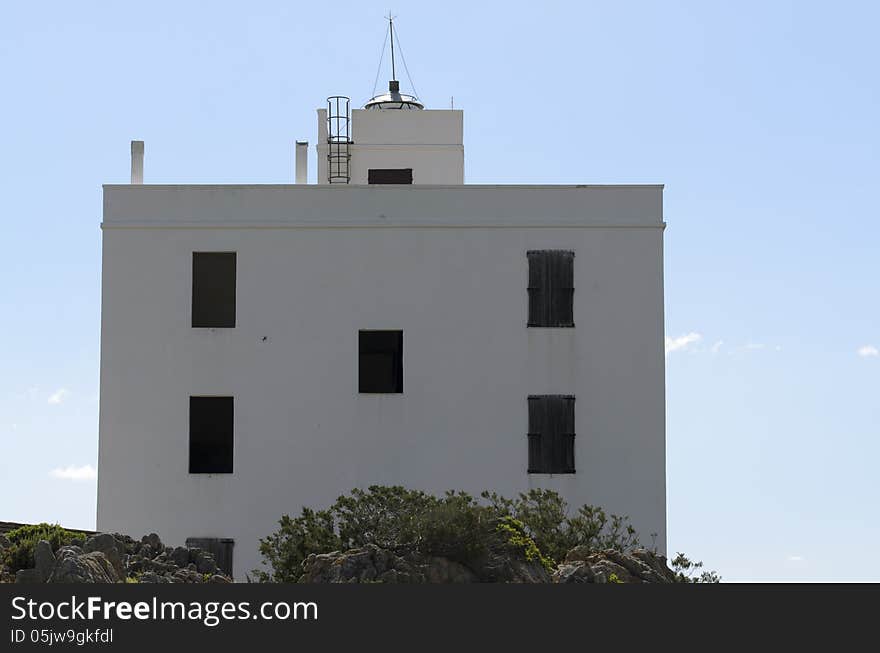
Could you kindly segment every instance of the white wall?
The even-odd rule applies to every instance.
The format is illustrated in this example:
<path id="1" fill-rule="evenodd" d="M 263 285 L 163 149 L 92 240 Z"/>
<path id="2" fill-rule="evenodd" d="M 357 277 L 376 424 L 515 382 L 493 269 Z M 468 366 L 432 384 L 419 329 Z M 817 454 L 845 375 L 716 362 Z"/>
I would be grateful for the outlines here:
<path id="1" fill-rule="evenodd" d="M 257 539 L 274 531 L 281 514 L 297 514 L 302 506 L 323 507 L 354 486 L 398 483 L 431 491 L 488 489 L 510 495 L 534 486 L 560 490 L 573 506 L 588 502 L 628 515 L 648 543 L 655 532 L 658 549 L 665 551 L 665 459 L 661 187 L 525 187 L 391 188 L 265 187 L 107 187 L 105 193 L 98 529 L 139 534 L 153 530 L 174 545 L 193 535 L 235 538 L 235 573 L 239 578 L 258 565 Z M 576 394 L 576 475 L 527 475 L 527 395 L 544 393 Z M 526 329 L 527 249 L 564 248 L 575 250 L 575 329 Z M 235 396 L 235 472 L 231 475 L 188 475 L 188 398 L 197 393 Z M 237 251 L 237 327 L 231 330 L 190 328 L 192 251 Z M 404 394 L 371 397 L 357 393 L 357 332 L 373 328 L 404 329 Z M 507 226 L 492 210 L 508 212 Z"/>
<path id="2" fill-rule="evenodd" d="M 352 111 L 351 121 L 352 135 L 350 170 L 351 184 L 367 184 L 369 169 L 384 168 L 413 168 L 413 184 L 464 184 L 463 112 L 459 110 L 433 110 L 357 109 Z M 327 184 L 327 143 L 326 110 L 320 109 L 318 113 L 318 142 L 316 147 L 318 162 L 318 184 Z"/>

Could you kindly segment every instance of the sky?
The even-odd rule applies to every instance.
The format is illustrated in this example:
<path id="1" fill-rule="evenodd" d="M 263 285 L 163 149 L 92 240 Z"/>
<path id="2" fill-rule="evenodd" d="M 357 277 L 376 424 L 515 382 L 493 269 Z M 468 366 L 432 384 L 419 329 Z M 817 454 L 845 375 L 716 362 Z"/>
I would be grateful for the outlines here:
<path id="1" fill-rule="evenodd" d="M 744 1 L 396 3 L 392 7 L 412 85 L 429 108 L 459 107 L 464 113 L 467 183 L 664 183 L 665 189 L 668 549 L 705 562 L 729 581 L 880 581 L 880 568 L 857 562 L 880 541 L 878 462 L 880 458 L 880 324 L 877 190 L 880 170 L 879 4 L 874 2 Z M 316 139 L 316 110 L 328 95 L 349 95 L 357 107 L 372 95 L 385 31 L 385 2 L 153 2 L 147 3 L 5 3 L 0 28 L 0 243 L 0 520 L 93 527 L 95 522 L 100 304 L 102 183 L 128 183 L 130 139 L 146 141 L 146 183 L 289 183 L 293 178 L 293 142 Z"/>

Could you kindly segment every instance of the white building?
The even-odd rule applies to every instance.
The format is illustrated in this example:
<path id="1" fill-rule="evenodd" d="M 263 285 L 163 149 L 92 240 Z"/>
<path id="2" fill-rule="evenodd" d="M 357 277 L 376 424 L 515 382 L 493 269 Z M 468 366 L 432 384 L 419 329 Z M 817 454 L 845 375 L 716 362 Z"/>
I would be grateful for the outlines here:
<path id="1" fill-rule="evenodd" d="M 302 506 L 325 507 L 357 485 L 398 484 L 434 492 L 492 490 L 509 496 L 537 486 L 559 490 L 574 507 L 587 502 L 630 517 L 644 541 L 666 547 L 662 185 L 575 186 L 465 185 L 461 110 L 423 110 L 414 98 L 397 93 L 394 81 L 389 93 L 348 117 L 344 102 L 318 110 L 318 185 L 305 184 L 306 144 L 297 143 L 296 185 L 143 185 L 143 143 L 133 142 L 132 184 L 104 186 L 100 433 L 97 529 L 135 534 L 156 530 L 171 545 L 193 538 L 216 538 L 221 556 L 231 556 L 237 579 L 259 565 L 258 540 L 274 531 L 282 514 L 298 514 Z"/>

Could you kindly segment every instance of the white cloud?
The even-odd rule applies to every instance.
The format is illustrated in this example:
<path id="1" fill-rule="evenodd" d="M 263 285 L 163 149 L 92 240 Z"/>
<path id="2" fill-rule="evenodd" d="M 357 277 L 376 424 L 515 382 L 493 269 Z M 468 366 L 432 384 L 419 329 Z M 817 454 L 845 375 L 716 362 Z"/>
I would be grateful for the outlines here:
<path id="1" fill-rule="evenodd" d="M 744 347 L 745 350 L 752 351 L 764 349 L 765 345 L 761 343 L 757 343 L 749 342 Z"/>
<path id="2" fill-rule="evenodd" d="M 805 561 L 805 557 L 798 555 L 791 555 L 788 557 L 788 561 L 793 562 L 801 562 Z"/>
<path id="3" fill-rule="evenodd" d="M 876 347 L 872 345 L 864 345 L 858 349 L 858 355 L 862 357 L 875 357 L 880 356 L 880 350 Z"/>
<path id="4" fill-rule="evenodd" d="M 56 392 L 49 396 L 48 400 L 47 400 L 49 404 L 57 405 L 62 403 L 69 395 L 69 391 L 65 388 L 59 388 Z"/>
<path id="5" fill-rule="evenodd" d="M 97 471 L 92 465 L 85 465 L 78 467 L 72 465 L 62 468 L 55 468 L 48 474 L 53 478 L 76 481 L 91 481 L 97 479 Z"/>
<path id="6" fill-rule="evenodd" d="M 711 353 L 713 354 L 717 354 L 721 348 L 723 346 L 724 342 L 723 340 L 718 340 L 712 345 L 711 349 Z"/>
<path id="7" fill-rule="evenodd" d="M 676 351 L 686 349 L 691 344 L 700 341 L 702 337 L 701 333 L 691 332 L 688 334 L 676 337 L 671 337 L 667 336 L 665 339 L 665 354 L 667 355 Z"/>

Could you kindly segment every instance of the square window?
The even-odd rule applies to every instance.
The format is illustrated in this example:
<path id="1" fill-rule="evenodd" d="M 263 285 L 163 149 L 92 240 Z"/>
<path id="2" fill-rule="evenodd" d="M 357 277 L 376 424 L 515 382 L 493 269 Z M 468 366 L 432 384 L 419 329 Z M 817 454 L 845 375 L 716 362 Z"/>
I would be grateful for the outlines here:
<path id="1" fill-rule="evenodd" d="M 192 271 L 192 327 L 235 328 L 236 312 L 236 252 L 194 252 Z"/>
<path id="2" fill-rule="evenodd" d="M 233 440 L 234 402 L 233 397 L 215 397 L 191 396 L 190 401 L 189 464 L 189 473 L 233 473 Z"/>
<path id="3" fill-rule="evenodd" d="M 403 332 L 398 330 L 390 331 L 359 331 L 359 393 L 403 393 L 403 367 L 402 363 L 403 345 Z"/>

